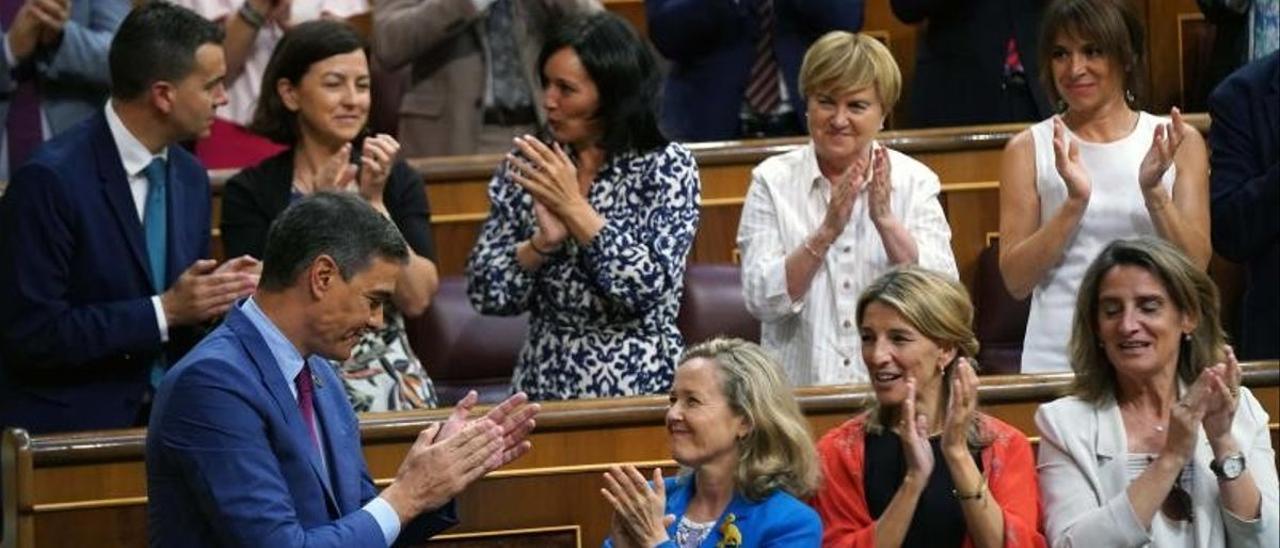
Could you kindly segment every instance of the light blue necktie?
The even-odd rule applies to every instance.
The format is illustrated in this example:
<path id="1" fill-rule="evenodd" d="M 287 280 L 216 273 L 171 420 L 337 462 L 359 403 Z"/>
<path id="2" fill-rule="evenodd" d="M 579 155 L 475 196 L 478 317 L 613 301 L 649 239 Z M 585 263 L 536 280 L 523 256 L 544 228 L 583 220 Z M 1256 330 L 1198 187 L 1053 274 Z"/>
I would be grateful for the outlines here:
<path id="1" fill-rule="evenodd" d="M 167 185 L 166 164 L 164 159 L 156 157 L 145 167 L 144 174 L 148 183 L 148 191 L 144 207 L 143 224 L 153 289 L 159 294 L 165 291 L 167 246 Z M 158 387 L 165 371 L 165 361 L 163 353 L 152 364 L 150 379 L 153 387 Z"/>

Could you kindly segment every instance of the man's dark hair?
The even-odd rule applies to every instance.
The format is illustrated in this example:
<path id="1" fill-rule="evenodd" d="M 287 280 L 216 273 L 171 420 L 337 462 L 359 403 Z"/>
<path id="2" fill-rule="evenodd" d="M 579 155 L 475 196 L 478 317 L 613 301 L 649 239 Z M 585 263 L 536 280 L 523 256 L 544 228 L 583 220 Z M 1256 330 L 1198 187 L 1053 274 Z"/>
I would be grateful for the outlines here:
<path id="1" fill-rule="evenodd" d="M 277 90 L 277 82 L 283 78 L 297 86 L 313 64 L 334 56 L 367 49 L 367 45 L 351 25 L 345 22 L 322 19 L 299 24 L 288 31 L 276 46 L 265 69 L 258 101 L 250 126 L 252 131 L 277 143 L 292 146 L 299 140 L 297 114 L 286 108 Z"/>
<path id="2" fill-rule="evenodd" d="M 190 10 L 162 1 L 149 1 L 132 10 L 122 23 L 112 41 L 109 53 L 109 63 L 112 97 L 124 100 L 135 99 L 145 93 L 154 82 L 161 81 L 176 82 L 188 76 L 194 68 L 196 49 L 205 44 L 221 45 L 224 33 L 220 27 Z"/>
<path id="3" fill-rule="evenodd" d="M 548 59 L 563 48 L 570 48 L 576 53 L 598 91 L 597 117 L 603 130 L 601 145 L 607 153 L 613 154 L 631 150 L 643 152 L 667 145 L 668 141 L 659 128 L 656 109 L 660 78 L 654 55 L 625 20 L 608 12 L 601 12 L 592 15 L 566 20 L 553 31 L 545 42 L 538 61 L 540 77 L 545 80 L 544 68 Z"/>
<path id="4" fill-rule="evenodd" d="M 376 257 L 406 265 L 409 259 L 409 250 L 402 236 L 394 224 L 357 196 L 347 193 L 319 192 L 294 202 L 278 216 L 269 229 L 263 257 L 263 269 L 259 287 L 269 291 L 279 291 L 292 286 L 296 279 L 319 255 L 327 255 L 334 260 L 343 279 L 348 280 L 366 268 Z"/>

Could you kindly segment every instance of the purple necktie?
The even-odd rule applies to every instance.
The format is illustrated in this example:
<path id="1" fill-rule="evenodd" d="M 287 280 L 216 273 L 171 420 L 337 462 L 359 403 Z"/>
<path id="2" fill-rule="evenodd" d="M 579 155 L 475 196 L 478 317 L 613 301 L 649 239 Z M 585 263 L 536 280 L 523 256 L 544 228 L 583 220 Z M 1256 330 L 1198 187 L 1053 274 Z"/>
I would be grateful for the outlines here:
<path id="1" fill-rule="evenodd" d="M 36 92 L 34 76 L 29 70 L 15 70 L 11 72 L 17 80 L 17 86 L 11 96 L 5 124 L 9 171 L 11 175 L 20 165 L 26 161 L 43 140 L 41 124 L 39 98 Z M 7 32 L 11 27 L 17 13 L 23 2 L 19 0 L 4 0 L 0 5 L 0 24 Z"/>
<path id="2" fill-rule="evenodd" d="M 755 4 L 757 28 L 759 32 L 756 43 L 756 57 L 750 71 L 746 96 L 747 105 L 754 114 L 771 115 L 779 106 L 781 100 L 779 86 L 779 69 L 773 52 L 774 36 L 774 23 L 773 0 L 758 0 Z"/>
<path id="3" fill-rule="evenodd" d="M 308 364 L 304 360 L 304 365 L 295 380 L 298 396 L 298 406 L 315 449 L 320 450 L 319 439 L 317 435 L 314 406 L 314 391 L 312 375 Z"/>

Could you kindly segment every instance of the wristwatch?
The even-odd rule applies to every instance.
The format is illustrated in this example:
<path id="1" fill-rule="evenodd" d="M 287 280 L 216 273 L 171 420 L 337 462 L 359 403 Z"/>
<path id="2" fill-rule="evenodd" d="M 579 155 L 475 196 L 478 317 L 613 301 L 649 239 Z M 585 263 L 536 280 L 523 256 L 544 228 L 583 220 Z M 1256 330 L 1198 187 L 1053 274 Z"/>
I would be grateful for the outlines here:
<path id="1" fill-rule="evenodd" d="M 1210 463 L 1210 468 L 1219 481 L 1228 481 L 1233 480 L 1242 475 L 1246 468 L 1246 460 L 1242 453 L 1239 452 L 1222 457 L 1220 460 L 1215 460 Z"/>

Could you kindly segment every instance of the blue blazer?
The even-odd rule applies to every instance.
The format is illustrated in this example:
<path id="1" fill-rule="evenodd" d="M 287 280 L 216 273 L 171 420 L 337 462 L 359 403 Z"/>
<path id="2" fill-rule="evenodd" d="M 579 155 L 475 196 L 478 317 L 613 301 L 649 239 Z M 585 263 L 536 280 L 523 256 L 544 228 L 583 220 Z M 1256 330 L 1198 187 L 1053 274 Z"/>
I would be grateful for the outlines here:
<path id="1" fill-rule="evenodd" d="M 384 535 L 372 515 L 359 509 L 377 494 L 361 451 L 359 423 L 330 364 L 318 357 L 308 358 L 316 379 L 314 400 L 316 415 L 327 449 L 328 475 L 309 437 L 294 396 L 264 338 L 246 315 L 235 306 L 224 322 L 166 375 L 154 402 L 146 443 L 149 539 L 152 546 L 288 546 L 385 547 Z M 422 516 L 402 529 L 400 542 L 420 542 L 455 523 L 452 504 L 439 511 Z"/>
<path id="2" fill-rule="evenodd" d="M 814 509 L 784 491 L 776 490 L 761 502 L 752 502 L 740 493 L 736 493 L 729 505 L 717 521 L 716 525 L 701 545 L 702 548 L 721 548 L 721 542 L 726 532 L 735 529 L 740 535 L 740 544 L 725 543 L 724 548 L 782 547 L 817 547 L 821 545 L 822 527 L 820 518 Z M 675 515 L 676 519 L 668 529 L 670 540 L 659 548 L 673 548 L 677 546 L 674 541 L 678 526 L 695 492 L 695 484 L 693 474 L 665 479 L 667 498 L 665 513 Z M 604 547 L 613 547 L 611 541 L 606 539 Z"/>
<path id="3" fill-rule="evenodd" d="M 759 33 L 754 10 L 755 0 L 646 0 L 645 5 L 650 38 L 659 51 L 672 62 L 663 90 L 661 117 L 663 128 L 669 138 L 679 141 L 733 140 L 739 136 L 739 117 L 755 54 L 755 44 Z M 799 127 L 804 127 L 805 100 L 798 91 L 798 73 L 804 54 L 811 43 L 830 30 L 858 31 L 863 23 L 863 0 L 774 0 L 775 25 L 774 50 Z"/>
<path id="4" fill-rule="evenodd" d="M 18 170 L 0 202 L 0 346 L 0 427 L 23 427 L 34 433 L 129 427 L 138 423 L 142 396 L 149 387 L 149 368 L 161 351 L 168 351 L 171 364 L 199 337 L 196 328 L 170 328 L 168 345 L 162 345 L 151 297 L 156 294 L 150 279 L 144 234 L 119 153 L 101 108 L 97 114 L 42 145 L 25 165 Z M 209 256 L 210 202 L 208 174 L 192 155 L 176 145 L 168 148 L 168 226 L 167 287 L 195 260 Z"/>
<path id="5" fill-rule="evenodd" d="M 1275 209 L 1280 202 L 1280 53 L 1274 53 L 1243 67 L 1224 80 L 1209 97 L 1209 111 L 1213 121 L 1209 137 L 1211 152 L 1211 229 L 1214 251 L 1226 258 L 1244 265 L 1246 288 L 1241 304 L 1240 337 L 1236 349 L 1242 359 L 1273 359 L 1280 356 L 1280 281 L 1280 218 Z"/>

